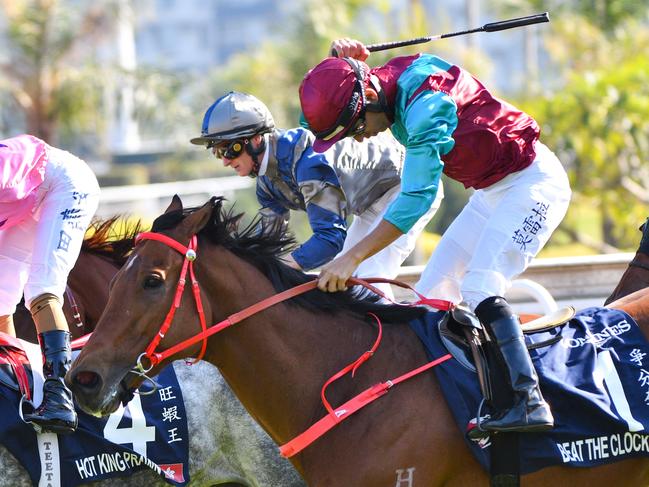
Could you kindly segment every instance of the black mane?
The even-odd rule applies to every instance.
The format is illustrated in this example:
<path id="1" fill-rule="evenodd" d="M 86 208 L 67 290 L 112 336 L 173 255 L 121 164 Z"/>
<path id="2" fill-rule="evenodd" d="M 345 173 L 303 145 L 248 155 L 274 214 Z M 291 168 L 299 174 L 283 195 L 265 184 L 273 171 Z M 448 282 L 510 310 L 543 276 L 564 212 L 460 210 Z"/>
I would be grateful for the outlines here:
<path id="1" fill-rule="evenodd" d="M 288 233 L 279 225 L 265 225 L 263 219 L 257 217 L 243 229 L 239 229 L 239 223 L 243 213 L 235 214 L 232 207 L 226 211 L 223 207 L 223 198 L 213 198 L 213 207 L 210 219 L 199 234 L 214 244 L 222 246 L 253 265 L 268 277 L 275 289 L 279 292 L 314 279 L 315 277 L 293 269 L 282 263 L 279 257 L 294 250 L 296 242 L 292 234 Z M 426 312 L 426 308 L 381 304 L 377 302 L 379 297 L 364 289 L 353 288 L 345 292 L 329 293 L 314 290 L 292 299 L 288 302 L 314 310 L 334 313 L 343 310 L 362 315 L 372 312 L 387 322 L 405 322 L 417 318 Z M 189 208 L 163 214 L 154 221 L 152 231 L 157 232 L 174 228 L 189 214 L 198 208 Z"/>

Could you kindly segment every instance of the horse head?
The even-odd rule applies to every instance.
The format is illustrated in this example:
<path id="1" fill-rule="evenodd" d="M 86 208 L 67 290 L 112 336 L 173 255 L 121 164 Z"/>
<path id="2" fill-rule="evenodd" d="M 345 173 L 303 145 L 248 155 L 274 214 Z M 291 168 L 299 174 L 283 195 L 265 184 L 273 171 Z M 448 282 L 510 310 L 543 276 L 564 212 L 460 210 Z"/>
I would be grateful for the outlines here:
<path id="1" fill-rule="evenodd" d="M 615 308 L 615 302 L 637 291 L 645 289 L 649 286 L 649 218 L 638 228 L 642 233 L 642 237 L 639 246 L 635 255 L 629 264 L 618 284 L 610 296 L 605 300 L 605 306 L 611 305 Z"/>
<path id="2" fill-rule="evenodd" d="M 187 257 L 159 241 L 141 240 L 123 267 L 114 277 L 107 305 L 90 339 L 67 376 L 68 385 L 73 391 L 80 407 L 90 414 L 99 415 L 109 414 L 117 409 L 120 403 L 127 403 L 135 391 L 149 375 L 154 375 L 170 361 L 200 352 L 202 344 L 190 347 L 181 353 L 167 357 L 158 363 L 149 362 L 143 367 L 141 355 L 158 334 L 169 310 L 177 311 L 168 324 L 183 323 L 183 326 L 171 326 L 158 345 L 162 350 L 187 337 L 194 331 L 200 330 L 198 314 L 194 306 L 179 306 L 181 301 L 192 300 L 191 285 L 175 298 L 183 267 L 187 261 Z M 180 245 L 186 245 L 203 228 L 212 214 L 216 199 L 212 199 L 197 210 L 185 216 L 180 199 L 176 195 L 164 214 L 158 218 L 177 218 L 179 223 L 162 234 Z M 205 301 L 205 316 L 211 316 L 209 304 Z"/>

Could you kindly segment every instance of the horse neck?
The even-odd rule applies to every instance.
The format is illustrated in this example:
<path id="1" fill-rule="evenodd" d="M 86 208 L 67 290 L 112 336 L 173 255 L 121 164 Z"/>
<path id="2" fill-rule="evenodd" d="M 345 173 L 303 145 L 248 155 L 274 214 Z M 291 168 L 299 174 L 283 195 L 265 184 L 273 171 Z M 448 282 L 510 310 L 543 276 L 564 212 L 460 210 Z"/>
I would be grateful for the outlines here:
<path id="1" fill-rule="evenodd" d="M 76 262 L 68 277 L 67 285 L 78 308 L 83 327 L 77 327 L 70 298 L 65 294 L 64 299 L 63 310 L 69 323 L 69 327 L 72 338 L 78 338 L 82 335 L 93 331 L 108 300 L 108 286 L 110 281 L 119 269 L 118 265 L 108 258 L 95 254 L 88 250 L 82 249 Z M 34 323 L 28 310 L 23 306 L 19 306 L 14 316 L 14 323 L 17 336 L 32 342 L 37 341 Z"/>
<path id="2" fill-rule="evenodd" d="M 613 292 L 605 302 L 606 306 L 612 305 L 618 300 L 639 290 L 649 287 L 649 255 L 643 251 L 638 250 L 633 259 L 629 264 Z"/>
<path id="3" fill-rule="evenodd" d="M 368 348 L 376 337 L 374 329 L 358 318 L 342 313 L 335 316 L 314 312 L 298 306 L 280 303 L 236 324 L 211 341 L 206 359 L 218 367 L 227 381 L 246 408 L 278 443 L 286 441 L 304 429 L 321 408 L 319 400 L 321 385 L 332 375 L 357 357 Z M 208 269 L 209 277 L 200 284 L 211 298 L 210 305 L 216 322 L 277 293 L 269 280 L 256 268 L 226 251 L 224 255 L 208 255 L 209 262 L 222 263 Z"/>
<path id="4" fill-rule="evenodd" d="M 119 269 L 118 265 L 108 258 L 82 250 L 68 278 L 68 285 L 79 307 L 83 309 L 84 332 L 87 333 L 93 330 L 108 300 L 109 283 Z"/>

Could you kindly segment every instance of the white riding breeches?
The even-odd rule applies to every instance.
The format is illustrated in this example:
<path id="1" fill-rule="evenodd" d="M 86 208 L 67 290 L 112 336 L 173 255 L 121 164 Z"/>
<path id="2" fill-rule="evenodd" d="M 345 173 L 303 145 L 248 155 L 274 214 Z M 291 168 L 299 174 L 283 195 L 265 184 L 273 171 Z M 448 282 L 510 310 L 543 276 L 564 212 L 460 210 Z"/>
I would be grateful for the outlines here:
<path id="1" fill-rule="evenodd" d="M 567 174 L 557 157 L 544 144 L 536 142 L 536 160 L 524 170 L 511 174 L 489 187 L 474 192 L 466 206 L 444 233 L 415 287 L 421 293 L 431 298 L 445 299 L 457 303 L 464 300 L 472 310 L 483 300 L 491 296 L 503 296 L 509 288 L 512 280 L 522 273 L 547 242 L 566 214 L 571 195 Z"/>
<path id="2" fill-rule="evenodd" d="M 431 207 L 417 222 L 408 233 L 404 234 L 387 247 L 362 262 L 357 269 L 354 275 L 358 277 L 377 277 L 393 279 L 397 276 L 401 265 L 414 249 L 419 236 L 439 208 L 444 195 L 441 180 L 436 198 Z M 400 192 L 400 185 L 393 187 L 371 205 L 368 209 L 358 216 L 354 216 L 352 223 L 348 228 L 347 235 L 343 248 L 339 255 L 345 252 L 366 237 L 379 223 L 388 207 Z M 375 285 L 389 297 L 393 299 L 393 293 L 389 284 Z"/>
<path id="3" fill-rule="evenodd" d="M 43 183 L 38 188 L 38 203 L 35 211 L 21 223 L 0 232 L 0 315 L 9 315 L 13 313 L 23 294 L 28 308 L 33 299 L 45 293 L 52 293 L 62 302 L 68 276 L 78 257 L 84 236 L 99 203 L 99 186 L 94 174 L 84 161 L 65 151 L 51 147 Z"/>

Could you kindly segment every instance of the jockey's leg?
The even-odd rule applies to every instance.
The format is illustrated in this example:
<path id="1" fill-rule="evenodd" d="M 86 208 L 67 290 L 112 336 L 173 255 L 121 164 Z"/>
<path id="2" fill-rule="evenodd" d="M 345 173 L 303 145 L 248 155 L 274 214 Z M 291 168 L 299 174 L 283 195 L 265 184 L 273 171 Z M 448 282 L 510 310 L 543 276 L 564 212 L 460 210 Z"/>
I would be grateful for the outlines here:
<path id="1" fill-rule="evenodd" d="M 0 331 L 16 337 L 13 316 L 22 297 L 24 286 L 28 278 L 31 262 L 30 250 L 35 239 L 35 234 L 34 230 L 36 223 L 33 219 L 29 218 L 10 228 L 0 231 L 0 289 Z"/>
<path id="2" fill-rule="evenodd" d="M 512 174 L 487 188 L 475 191 L 467 205 L 485 220 L 461 285 L 462 297 L 495 339 L 507 369 L 507 375 L 515 394 L 515 404 L 511 409 L 499 412 L 482 425 L 482 429 L 490 431 L 541 431 L 553 427 L 553 417 L 539 390 L 537 376 L 526 348 L 519 320 L 503 297 L 510 286 L 512 280 L 522 273 L 547 242 L 565 215 L 570 198 L 570 190 L 567 176 L 556 156 L 538 141 L 535 147 L 537 156 L 534 162 L 523 170 Z"/>
<path id="3" fill-rule="evenodd" d="M 60 434 L 71 433 L 75 431 L 77 424 L 77 415 L 75 411 L 71 392 L 64 383 L 64 378 L 71 366 L 72 360 L 70 342 L 70 335 L 65 317 L 62 310 L 62 304 L 56 296 L 50 293 L 46 293 L 39 296 L 32 301 L 30 308 L 38 333 L 38 337 L 43 357 L 43 369 L 44 379 L 42 404 L 31 413 L 24 416 L 25 421 L 33 423 L 38 427 L 47 431 Z"/>
<path id="4" fill-rule="evenodd" d="M 550 430 L 553 426 L 554 420 L 548 404 L 543 399 L 538 383 L 538 378 L 527 349 L 518 317 L 513 312 L 506 300 L 498 296 L 485 299 L 475 308 L 475 313 L 482 323 L 488 328 L 489 332 L 495 339 L 507 370 L 508 378 L 515 395 L 515 403 L 510 409 L 496 412 L 492 417 L 481 424 L 482 430 L 497 432 L 517 431 L 522 432 L 536 432 Z"/>
<path id="5" fill-rule="evenodd" d="M 34 233 L 35 237 L 29 275 L 24 290 L 25 301 L 31 312 L 38 332 L 38 337 L 44 359 L 43 369 L 45 377 L 43 402 L 32 414 L 24 415 L 24 420 L 33 422 L 34 426 L 56 433 L 72 433 L 78 423 L 71 392 L 64 383 L 64 377 L 71 365 L 70 335 L 62 309 L 63 296 L 69 274 L 80 252 L 85 232 L 97 207 L 99 199 L 99 187 L 93 173 L 83 161 L 68 153 L 51 147 L 43 185 L 45 196 L 39 208 L 39 216 Z"/>
<path id="6" fill-rule="evenodd" d="M 0 317 L 0 332 L 8 334 L 14 337 L 16 336 L 12 315 L 5 315 Z"/>

